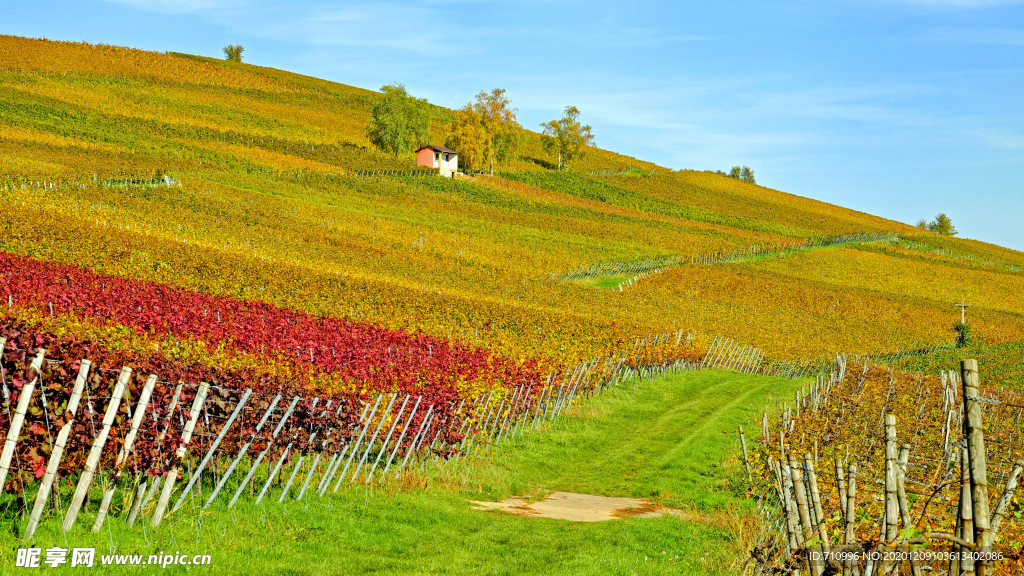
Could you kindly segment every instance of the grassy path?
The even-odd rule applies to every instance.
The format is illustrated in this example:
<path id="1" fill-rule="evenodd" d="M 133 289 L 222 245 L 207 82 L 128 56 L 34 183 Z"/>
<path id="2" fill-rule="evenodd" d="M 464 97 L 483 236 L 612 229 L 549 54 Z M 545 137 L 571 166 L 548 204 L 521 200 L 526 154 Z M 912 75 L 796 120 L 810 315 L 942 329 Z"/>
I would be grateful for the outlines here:
<path id="1" fill-rule="evenodd" d="M 211 568 L 188 572 L 250 574 L 712 574 L 726 569 L 735 556 L 733 538 L 728 530 L 729 509 L 741 503 L 740 464 L 728 458 L 736 443 L 736 425 L 757 422 L 764 403 L 791 394 L 794 382 L 719 371 L 680 375 L 610 391 L 541 431 L 475 459 L 424 472 L 431 481 L 390 494 L 354 487 L 327 499 L 312 498 L 303 506 L 262 503 L 258 508 L 242 503 L 235 510 L 210 509 L 198 524 L 189 512 L 158 531 L 125 530 L 120 516 L 98 536 L 88 532 L 89 518 L 67 535 L 70 546 L 97 546 L 97 555 L 109 552 L 111 540 L 121 553 L 149 554 L 158 551 L 213 555 Z M 614 496 L 644 497 L 697 513 L 704 521 L 690 522 L 673 516 L 590 523 L 513 516 L 471 509 L 468 500 L 500 499 L 513 494 L 537 494 L 548 489 Z M 66 545 L 53 518 L 42 526 L 35 544 L 43 548 Z M 0 572 L 14 572 L 14 550 L 18 545 L 9 531 L 5 534 Z M 92 573 L 185 573 L 184 567 L 93 569 Z"/>

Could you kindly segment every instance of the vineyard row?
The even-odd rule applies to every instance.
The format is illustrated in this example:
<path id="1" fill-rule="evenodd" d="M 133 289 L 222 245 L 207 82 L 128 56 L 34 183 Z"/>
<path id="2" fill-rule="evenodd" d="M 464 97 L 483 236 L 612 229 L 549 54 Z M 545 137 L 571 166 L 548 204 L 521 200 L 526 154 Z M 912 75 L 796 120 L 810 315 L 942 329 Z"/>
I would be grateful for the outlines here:
<path id="1" fill-rule="evenodd" d="M 963 361 L 959 379 L 953 372 L 934 379 L 895 373 L 860 358 L 838 357 L 829 376 L 819 377 L 809 388 L 798 391 L 793 407 L 785 404 L 777 432 L 772 432 L 765 412 L 761 436 L 751 456 L 741 427 L 740 442 L 761 511 L 761 532 L 749 558 L 735 566 L 734 574 L 854 574 L 868 576 L 900 573 L 901 566 L 913 573 L 982 574 L 1011 573 L 1020 566 L 1023 527 L 1013 521 L 1021 515 L 1021 505 L 1012 501 L 1024 461 L 1019 459 L 1024 399 L 1006 390 L 989 390 L 982 396 L 976 361 Z M 902 446 L 897 432 L 898 418 L 907 428 Z M 822 460 L 835 469 L 833 474 L 820 474 Z M 1001 486 L 1001 495 L 993 504 L 991 490 Z"/>
<path id="2" fill-rule="evenodd" d="M 104 487 L 92 528 L 98 532 L 111 509 L 117 489 L 128 490 L 130 498 L 121 511 L 130 526 L 144 513 L 154 528 L 191 498 L 192 508 L 209 507 L 222 496 L 232 508 L 248 489 L 257 504 L 278 488 L 277 502 L 301 500 L 312 487 L 320 497 L 345 485 L 394 479 L 415 464 L 456 460 L 520 436 L 563 413 L 578 399 L 630 380 L 635 381 L 697 366 L 682 359 L 648 366 L 623 356 L 583 362 L 570 372 L 550 375 L 544 383 L 519 385 L 473 398 L 437 398 L 407 393 L 308 395 L 271 394 L 251 387 L 163 381 L 155 373 L 143 378 L 127 366 L 119 370 L 98 369 L 87 359 L 72 363 L 47 359 L 44 348 L 35 352 L 6 346 L 3 375 L 6 439 L 0 459 L 0 485 L 16 494 L 15 508 L 27 510 L 31 485 L 39 484 L 26 524 L 25 539 L 33 537 L 49 501 L 63 517 L 62 530 L 72 530 L 83 507 L 88 505 L 97 474 L 105 474 Z M 60 488 L 62 478 L 74 490 L 65 509 Z"/>
<path id="3" fill-rule="evenodd" d="M 564 281 L 620 275 L 628 275 L 633 278 L 617 285 L 617 289 L 621 291 L 623 287 L 634 284 L 637 279 L 668 268 L 690 264 L 712 265 L 726 263 L 748 258 L 787 254 L 815 248 L 835 246 L 856 243 L 867 243 L 899 240 L 899 233 L 877 232 L 815 238 L 771 245 L 757 245 L 735 249 L 728 252 L 715 252 L 693 255 L 689 257 L 669 256 L 640 261 L 604 263 L 596 263 L 565 272 L 552 274 L 548 279 L 555 281 Z"/>

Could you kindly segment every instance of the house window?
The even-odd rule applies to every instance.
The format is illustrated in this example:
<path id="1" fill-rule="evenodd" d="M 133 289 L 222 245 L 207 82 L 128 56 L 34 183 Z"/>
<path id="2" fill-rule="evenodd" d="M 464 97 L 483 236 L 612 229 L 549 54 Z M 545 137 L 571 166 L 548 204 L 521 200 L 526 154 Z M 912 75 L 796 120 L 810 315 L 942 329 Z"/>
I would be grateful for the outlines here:
<path id="1" fill-rule="evenodd" d="M 450 154 L 446 153 L 445 156 L 445 162 L 449 162 L 450 160 Z"/>

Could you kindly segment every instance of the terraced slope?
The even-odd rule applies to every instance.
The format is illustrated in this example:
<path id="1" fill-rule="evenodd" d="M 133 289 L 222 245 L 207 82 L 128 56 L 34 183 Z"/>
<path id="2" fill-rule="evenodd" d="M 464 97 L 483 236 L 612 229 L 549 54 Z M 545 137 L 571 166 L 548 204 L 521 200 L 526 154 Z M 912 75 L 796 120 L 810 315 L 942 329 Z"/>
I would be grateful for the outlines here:
<path id="1" fill-rule="evenodd" d="M 938 237 L 895 222 L 705 172 L 674 171 L 600 149 L 590 149 L 569 173 L 555 173 L 537 134 L 528 131 L 522 157 L 498 176 L 446 181 L 411 169 L 411 157 L 392 158 L 371 148 L 364 131 L 375 92 L 277 70 L 192 56 L 0 36 L 0 247 L 1 251 L 184 288 L 463 341 L 514 358 L 541 357 L 568 362 L 613 352 L 647 334 L 681 330 L 695 333 L 698 347 L 720 333 L 760 346 L 774 357 L 803 358 L 838 352 L 890 349 L 916 341 L 950 340 L 957 311 L 951 302 L 969 298 L 977 336 L 995 343 L 1024 339 L 1024 301 L 1016 296 L 1024 254 L 976 242 Z M 547 279 L 553 274 L 593 263 L 732 251 L 754 245 L 781 245 L 816 237 L 877 231 L 905 234 L 899 242 L 814 251 L 779 259 L 681 267 L 641 280 L 623 292 Z M 435 140 L 443 141 L 451 111 L 434 108 Z"/>

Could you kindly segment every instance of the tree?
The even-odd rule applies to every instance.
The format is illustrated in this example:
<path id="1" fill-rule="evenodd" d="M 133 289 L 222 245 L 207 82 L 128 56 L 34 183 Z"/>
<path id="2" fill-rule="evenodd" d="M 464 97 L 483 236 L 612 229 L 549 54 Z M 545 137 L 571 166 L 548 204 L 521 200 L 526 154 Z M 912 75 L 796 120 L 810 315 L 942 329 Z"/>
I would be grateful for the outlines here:
<path id="1" fill-rule="evenodd" d="M 380 91 L 384 94 L 373 106 L 367 133 L 371 142 L 383 151 L 392 153 L 396 157 L 403 153 L 412 152 L 417 146 L 428 144 L 431 137 L 430 129 L 431 111 L 426 99 L 418 99 L 408 94 L 404 85 L 395 83 L 383 86 Z"/>
<path id="2" fill-rule="evenodd" d="M 728 174 L 729 177 L 753 184 L 755 183 L 754 171 L 746 165 L 742 166 L 733 166 Z"/>
<path id="3" fill-rule="evenodd" d="M 562 118 L 541 124 L 544 136 L 543 142 L 544 148 L 558 152 L 558 169 L 562 170 L 574 159 L 579 155 L 585 146 L 593 145 L 594 139 L 589 125 L 581 125 L 578 119 L 580 112 L 576 106 L 566 106 Z"/>
<path id="4" fill-rule="evenodd" d="M 222 48 L 227 61 L 242 62 L 242 55 L 244 51 L 244 47 L 241 45 L 228 45 Z"/>
<path id="5" fill-rule="evenodd" d="M 495 162 L 503 163 L 515 159 L 518 155 L 522 139 L 520 126 L 517 121 L 516 115 L 517 109 L 513 107 L 511 101 L 506 95 L 504 89 L 496 88 L 489 93 L 482 91 L 476 95 L 473 108 L 480 116 L 481 121 L 489 142 L 487 149 L 490 172 L 493 176 Z"/>
<path id="6" fill-rule="evenodd" d="M 455 112 L 455 119 L 446 141 L 446 146 L 457 151 L 459 155 L 459 161 L 465 169 L 480 170 L 485 166 L 490 153 L 489 148 L 489 141 L 480 114 L 476 112 L 471 104 L 468 104 Z"/>
<path id="7" fill-rule="evenodd" d="M 928 229 L 928 223 L 926 219 L 923 218 L 918 220 L 915 226 L 922 229 Z"/>
<path id="8" fill-rule="evenodd" d="M 952 236 L 956 236 L 958 233 L 952 223 L 951 219 L 944 213 L 940 213 L 931 222 L 927 223 L 926 228 L 931 231 L 941 235 Z"/>
<path id="9" fill-rule="evenodd" d="M 488 168 L 493 175 L 495 163 L 504 163 L 518 158 L 522 137 L 522 129 L 516 118 L 516 110 L 507 96 L 504 89 L 496 88 L 489 93 L 482 91 L 476 95 L 474 102 L 470 102 L 456 113 L 447 145 L 458 151 L 465 166 L 475 169 Z"/>

